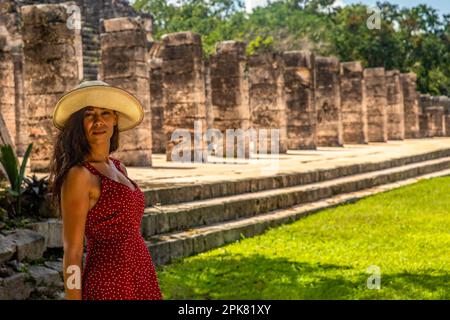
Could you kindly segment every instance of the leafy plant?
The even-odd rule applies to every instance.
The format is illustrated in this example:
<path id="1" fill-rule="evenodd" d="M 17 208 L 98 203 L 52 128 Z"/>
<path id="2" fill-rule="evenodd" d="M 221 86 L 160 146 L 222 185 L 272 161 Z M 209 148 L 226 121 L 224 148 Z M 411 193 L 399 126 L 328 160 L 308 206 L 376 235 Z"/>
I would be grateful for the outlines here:
<path id="1" fill-rule="evenodd" d="M 273 51 L 273 40 L 272 36 L 270 36 L 264 39 L 260 36 L 257 36 L 254 40 L 250 42 L 247 48 L 247 54 L 252 55 L 258 53 L 270 52 Z"/>
<path id="2" fill-rule="evenodd" d="M 10 207 L 8 212 L 13 216 L 21 216 L 21 200 L 22 196 L 26 189 L 22 187 L 24 181 L 24 177 L 26 165 L 32 148 L 33 143 L 30 143 L 24 155 L 23 160 L 19 168 L 19 162 L 15 152 L 12 147 L 8 144 L 0 146 L 0 162 L 2 165 L 7 178 L 9 182 L 9 185 L 6 189 L 6 203 Z"/>
<path id="3" fill-rule="evenodd" d="M 24 179 L 26 186 L 25 190 L 23 194 L 23 208 L 26 208 L 27 212 L 32 215 L 37 216 L 39 215 L 39 209 L 41 205 L 45 200 L 45 195 L 48 190 L 49 181 L 48 180 L 48 175 L 42 178 L 38 178 L 34 173 L 33 176 L 29 176 Z"/>

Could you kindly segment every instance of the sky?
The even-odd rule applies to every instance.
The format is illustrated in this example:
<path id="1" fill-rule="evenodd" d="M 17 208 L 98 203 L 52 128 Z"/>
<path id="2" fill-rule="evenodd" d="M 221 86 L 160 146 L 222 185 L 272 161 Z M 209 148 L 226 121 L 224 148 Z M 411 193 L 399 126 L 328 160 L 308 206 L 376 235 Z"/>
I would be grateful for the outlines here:
<path id="1" fill-rule="evenodd" d="M 440 14 L 450 14 L 450 1 L 446 0 L 388 0 L 390 3 L 399 5 L 401 7 L 408 7 L 415 6 L 419 4 L 426 4 L 438 10 Z M 376 4 L 377 0 L 338 0 L 336 4 L 343 5 L 357 3 L 361 3 L 373 6 Z M 267 0 L 245 0 L 246 6 L 246 10 L 249 11 L 253 8 L 259 5 L 265 5 L 267 2 Z"/>

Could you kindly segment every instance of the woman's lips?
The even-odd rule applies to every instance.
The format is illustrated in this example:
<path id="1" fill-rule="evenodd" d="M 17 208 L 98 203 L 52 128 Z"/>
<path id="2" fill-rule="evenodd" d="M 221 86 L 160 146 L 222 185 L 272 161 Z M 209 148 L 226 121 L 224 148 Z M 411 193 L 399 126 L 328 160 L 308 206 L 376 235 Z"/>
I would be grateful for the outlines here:
<path id="1" fill-rule="evenodd" d="M 102 131 L 100 132 L 95 132 L 92 134 L 97 135 L 102 134 L 106 132 L 107 131 Z"/>

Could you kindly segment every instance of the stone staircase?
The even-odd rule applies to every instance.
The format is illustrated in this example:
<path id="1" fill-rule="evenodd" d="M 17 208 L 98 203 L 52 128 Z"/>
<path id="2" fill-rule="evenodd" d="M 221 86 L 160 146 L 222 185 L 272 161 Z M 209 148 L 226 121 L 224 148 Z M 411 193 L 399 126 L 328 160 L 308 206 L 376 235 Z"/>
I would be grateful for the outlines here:
<path id="1" fill-rule="evenodd" d="M 388 147 L 381 152 L 377 146 L 362 152 L 347 151 L 347 155 L 339 160 L 334 155 L 332 164 L 328 158 L 333 149 L 319 155 L 325 162 L 315 159 L 305 164 L 305 155 L 298 158 L 293 155 L 280 167 L 284 170 L 271 175 L 261 176 L 252 171 L 256 165 L 252 165 L 245 177 L 232 174 L 233 169 L 227 165 L 226 174 L 212 173 L 207 165 L 202 164 L 199 170 L 207 172 L 205 176 L 200 176 L 195 173 L 176 174 L 166 167 L 158 174 L 158 167 L 146 171 L 152 178 L 143 179 L 140 184 L 145 196 L 146 206 L 142 220 L 141 230 L 155 265 L 162 265 L 173 262 L 177 259 L 204 252 L 241 239 L 261 234 L 270 228 L 295 221 L 317 211 L 357 200 L 370 195 L 413 183 L 421 179 L 450 175 L 450 148 L 446 147 L 446 140 L 418 144 L 402 149 L 401 145 Z M 63 299 L 62 272 L 62 258 L 52 253 L 62 253 L 62 220 L 53 218 L 28 224 L 24 230 L 0 231 L 0 299 Z"/>
<path id="2" fill-rule="evenodd" d="M 95 30 L 95 26 L 88 20 L 84 20 L 82 23 L 82 31 L 83 53 L 83 60 L 84 80 L 97 80 L 98 71 L 98 67 L 100 59 L 100 48 L 99 35 L 97 30 Z"/>
<path id="3" fill-rule="evenodd" d="M 339 166 L 334 168 L 295 173 L 279 174 L 269 177 L 222 181 L 192 185 L 144 190 L 147 207 L 144 213 L 141 229 L 156 266 L 166 264 L 176 259 L 200 253 L 243 238 L 258 235 L 275 226 L 294 221 L 314 211 L 414 182 L 419 178 L 427 178 L 450 174 L 450 148 L 418 155 L 401 157 L 396 159 Z"/>

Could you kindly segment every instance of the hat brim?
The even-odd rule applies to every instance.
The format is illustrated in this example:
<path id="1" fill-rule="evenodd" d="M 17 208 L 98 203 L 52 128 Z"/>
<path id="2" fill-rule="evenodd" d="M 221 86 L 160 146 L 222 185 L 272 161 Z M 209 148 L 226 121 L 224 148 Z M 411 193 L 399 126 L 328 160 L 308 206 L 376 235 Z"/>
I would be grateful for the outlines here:
<path id="1" fill-rule="evenodd" d="M 67 119 L 74 113 L 87 106 L 92 106 L 110 109 L 117 111 L 121 113 L 118 118 L 118 131 L 124 131 L 129 130 L 137 126 L 142 122 L 144 115 L 143 107 L 138 99 L 123 89 L 111 86 L 97 85 L 72 90 L 61 97 L 57 103 L 53 112 L 53 123 L 56 128 L 62 130 Z"/>

